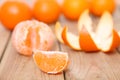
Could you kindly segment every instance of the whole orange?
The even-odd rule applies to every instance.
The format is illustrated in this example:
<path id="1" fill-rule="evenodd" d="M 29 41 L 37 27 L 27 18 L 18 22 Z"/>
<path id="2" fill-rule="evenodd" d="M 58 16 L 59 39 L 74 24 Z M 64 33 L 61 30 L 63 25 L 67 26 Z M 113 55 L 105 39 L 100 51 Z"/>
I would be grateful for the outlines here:
<path id="1" fill-rule="evenodd" d="M 77 20 L 82 12 L 86 9 L 88 8 L 88 4 L 86 0 L 65 0 L 62 7 L 62 10 L 65 17 L 72 20 Z"/>
<path id="2" fill-rule="evenodd" d="M 56 21 L 59 17 L 61 9 L 58 3 L 54 0 L 38 0 L 34 5 L 33 11 L 34 15 L 34 17 L 40 21 L 42 21 L 46 23 L 52 23 Z"/>
<path id="3" fill-rule="evenodd" d="M 110 13 L 114 13 L 113 12 L 115 9 L 115 4 L 114 0 L 92 0 L 92 4 L 91 9 L 92 13 L 97 16 L 101 16 L 102 15 L 104 11 L 109 11 Z"/>
<path id="4" fill-rule="evenodd" d="M 16 25 L 17 24 L 22 21 L 27 20 L 32 18 L 32 14 L 30 9 L 27 5 L 27 4 L 22 3 L 24 2 L 12 1 L 6 1 L 6 3 L 5 1 L 1 7 L 0 12 L 0 16 L 2 24 L 8 29 L 11 30 L 13 30 Z"/>

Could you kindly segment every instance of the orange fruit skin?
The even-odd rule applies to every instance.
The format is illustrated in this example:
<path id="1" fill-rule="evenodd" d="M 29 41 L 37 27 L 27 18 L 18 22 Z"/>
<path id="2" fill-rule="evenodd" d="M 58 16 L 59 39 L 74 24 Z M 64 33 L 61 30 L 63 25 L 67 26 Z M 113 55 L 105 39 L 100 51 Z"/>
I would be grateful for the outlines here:
<path id="1" fill-rule="evenodd" d="M 62 32 L 61 37 L 62 35 L 62 39 L 63 39 L 65 44 L 71 47 L 71 45 L 69 44 L 66 36 L 68 35 L 64 33 L 67 33 L 67 27 L 66 25 Z"/>
<path id="2" fill-rule="evenodd" d="M 52 23 L 56 21 L 59 17 L 61 10 L 61 9 L 57 2 L 53 0 L 38 0 L 34 5 L 33 11 L 34 15 L 34 16 L 37 20 L 42 21 L 46 23 Z"/>
<path id="3" fill-rule="evenodd" d="M 80 32 L 79 43 L 80 45 L 82 50 L 88 52 L 98 51 L 99 50 L 94 42 L 91 37 L 86 28 L 83 28 Z"/>
<path id="4" fill-rule="evenodd" d="M 33 50 L 41 50 L 45 51 L 43 50 L 47 51 L 51 49 L 53 47 L 54 43 L 55 40 L 54 35 L 50 27 L 44 23 L 43 22 L 39 22 L 35 20 L 27 20 L 29 21 L 24 21 L 22 22 L 17 25 L 16 26 L 14 30 L 12 35 L 12 39 L 13 45 L 17 52 L 19 52 L 21 54 L 28 56 L 32 55 Z"/>
<path id="5" fill-rule="evenodd" d="M 10 30 L 13 30 L 16 25 L 17 24 L 22 21 L 27 20 L 32 18 L 32 13 L 29 7 L 25 4 L 21 2 L 15 1 L 6 1 L 6 3 L 5 1 L 3 5 L 1 5 L 0 14 L 1 21 L 4 26 L 5 27 Z"/>
<path id="6" fill-rule="evenodd" d="M 79 43 L 79 37 L 75 35 L 70 32 L 68 32 L 68 27 L 66 25 L 63 29 L 62 34 L 63 35 L 61 35 L 64 42 L 64 43 L 74 50 L 81 50 Z M 74 37 L 73 38 L 73 36 L 74 36 Z"/>
<path id="7" fill-rule="evenodd" d="M 34 51 L 34 53 L 33 57 L 34 61 L 40 70 L 49 74 L 56 74 L 61 72 L 66 69 L 67 65 L 68 65 L 68 60 L 69 62 L 68 57 L 68 53 L 56 51 L 48 51 L 50 52 L 44 51 Z"/>
<path id="8" fill-rule="evenodd" d="M 118 34 L 113 28 L 113 38 L 111 46 L 109 49 L 109 50 L 103 52 L 111 52 L 115 50 L 113 49 L 116 49 L 120 44 L 120 39 Z"/>
<path id="9" fill-rule="evenodd" d="M 86 0 L 65 0 L 62 6 L 62 11 L 65 17 L 71 20 L 77 20 L 82 12 L 86 9 L 88 8 L 88 4 Z"/>
<path id="10" fill-rule="evenodd" d="M 94 15 L 99 16 L 101 16 L 102 15 L 104 11 L 109 11 L 110 13 L 114 13 L 113 12 L 115 9 L 115 4 L 114 0 L 92 0 L 91 11 Z"/>

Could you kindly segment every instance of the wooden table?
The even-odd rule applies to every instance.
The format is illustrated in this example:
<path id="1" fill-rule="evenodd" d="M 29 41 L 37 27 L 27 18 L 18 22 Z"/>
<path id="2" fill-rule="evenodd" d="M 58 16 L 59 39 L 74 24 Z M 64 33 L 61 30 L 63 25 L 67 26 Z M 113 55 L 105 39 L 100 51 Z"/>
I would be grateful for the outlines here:
<path id="1" fill-rule="evenodd" d="M 108 54 L 101 52 L 87 53 L 83 51 L 75 51 L 63 44 L 60 44 L 56 39 L 56 42 L 53 50 L 55 50 L 64 51 L 69 53 L 69 56 L 70 62 L 66 70 L 59 74 L 55 75 L 50 75 L 43 72 L 39 70 L 33 61 L 32 55 L 31 57 L 28 57 L 18 54 L 14 48 L 13 47 L 11 42 L 11 38 L 12 32 L 9 32 L 11 31 L 5 29 L 1 23 L 0 28 L 0 80 L 120 80 L 120 56 L 119 51 L 117 48 L 114 52 L 110 53 L 106 53 Z M 77 31 L 77 21 L 70 21 L 64 18 L 64 16 L 60 16 L 59 20 L 62 24 L 63 25 L 67 24 L 69 27 L 69 31 L 74 32 L 72 33 L 78 34 Z M 114 27 L 116 30 L 120 30 L 120 7 L 118 6 L 113 15 L 114 23 Z M 94 21 L 95 25 L 99 18 L 93 17 L 92 17 Z M 50 24 L 51 27 L 54 31 L 54 24 Z"/>

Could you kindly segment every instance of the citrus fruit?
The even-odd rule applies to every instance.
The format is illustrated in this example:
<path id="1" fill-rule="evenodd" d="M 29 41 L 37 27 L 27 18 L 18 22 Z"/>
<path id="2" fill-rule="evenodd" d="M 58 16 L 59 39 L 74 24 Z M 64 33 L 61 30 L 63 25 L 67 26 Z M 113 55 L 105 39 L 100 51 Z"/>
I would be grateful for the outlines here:
<path id="1" fill-rule="evenodd" d="M 27 20 L 32 18 L 32 13 L 30 9 L 27 5 L 27 4 L 22 3 L 24 2 L 17 1 L 13 0 L 15 1 L 6 1 L 1 5 L 0 14 L 1 21 L 4 26 L 5 27 L 10 30 L 13 30 L 16 25 L 17 24 L 22 21 Z"/>
<path id="2" fill-rule="evenodd" d="M 68 53 L 64 52 L 54 51 L 42 51 L 36 50 L 32 53 L 34 53 L 33 56 L 34 61 L 40 70 L 49 74 L 56 74 L 62 72 L 64 69 L 65 71 L 66 66 L 67 68 L 68 62 Z"/>
<path id="3" fill-rule="evenodd" d="M 94 15 L 101 16 L 104 12 L 105 11 L 109 11 L 110 13 L 114 13 L 113 12 L 115 9 L 115 1 L 113 0 L 92 0 L 91 4 L 92 2 L 91 9 L 91 10 Z"/>
<path id="4" fill-rule="evenodd" d="M 27 20 L 29 21 L 25 21 L 18 23 L 20 24 L 17 24 L 13 32 L 12 39 L 13 44 L 15 48 L 20 54 L 27 55 L 32 55 L 32 51 L 36 49 L 41 50 L 46 50 L 46 51 L 51 49 L 54 44 L 54 38 L 55 40 L 54 35 L 50 27 L 44 23 L 43 22 L 39 22 L 35 20 Z"/>
<path id="5" fill-rule="evenodd" d="M 38 0 L 37 2 L 36 0 L 36 4 L 35 2 L 33 10 L 34 16 L 37 20 L 42 21 L 46 23 L 52 23 L 56 21 L 59 17 L 61 10 L 60 6 L 58 4 L 55 0 Z"/>
<path id="6" fill-rule="evenodd" d="M 72 20 L 77 20 L 82 12 L 89 7 L 88 6 L 88 5 L 86 0 L 64 0 L 63 6 L 62 7 L 62 11 L 65 17 Z"/>

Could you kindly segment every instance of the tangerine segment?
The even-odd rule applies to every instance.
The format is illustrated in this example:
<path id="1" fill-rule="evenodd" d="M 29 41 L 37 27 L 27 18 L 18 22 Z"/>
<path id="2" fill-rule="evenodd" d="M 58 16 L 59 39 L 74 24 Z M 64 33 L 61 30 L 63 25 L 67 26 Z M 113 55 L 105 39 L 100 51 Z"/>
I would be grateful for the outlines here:
<path id="1" fill-rule="evenodd" d="M 83 26 L 80 32 L 79 43 L 81 47 L 82 50 L 85 51 L 89 52 L 94 51 L 98 51 L 99 50 L 95 43 L 90 34 L 86 28 L 86 27 Z"/>
<path id="2" fill-rule="evenodd" d="M 68 27 L 64 27 L 62 32 L 62 36 L 63 40 L 65 43 L 66 44 L 72 48 L 72 49 L 77 50 L 81 50 L 79 43 L 79 37 L 75 35 L 70 32 L 68 32 Z"/>
<path id="3" fill-rule="evenodd" d="M 41 71 L 42 70 L 44 72 L 51 74 L 56 74 L 61 72 L 67 67 L 68 63 L 68 53 L 56 51 L 43 51 L 35 50 L 33 56 L 34 61 Z"/>
<path id="4" fill-rule="evenodd" d="M 58 22 L 56 22 L 55 27 L 55 34 L 59 42 L 60 40 L 61 43 L 65 43 L 64 42 L 61 35 L 62 35 L 62 32 L 63 28 L 62 28 L 60 23 Z"/>
<path id="5" fill-rule="evenodd" d="M 54 43 L 54 35 L 52 31 L 49 26 L 42 22 L 39 22 L 35 20 L 30 20 L 32 21 L 27 20 L 29 21 L 24 21 L 19 23 L 15 28 L 13 32 L 12 38 L 13 44 L 16 50 L 20 53 L 26 55 L 31 55 L 33 50 L 37 49 L 42 50 L 50 50 L 52 47 Z"/>

